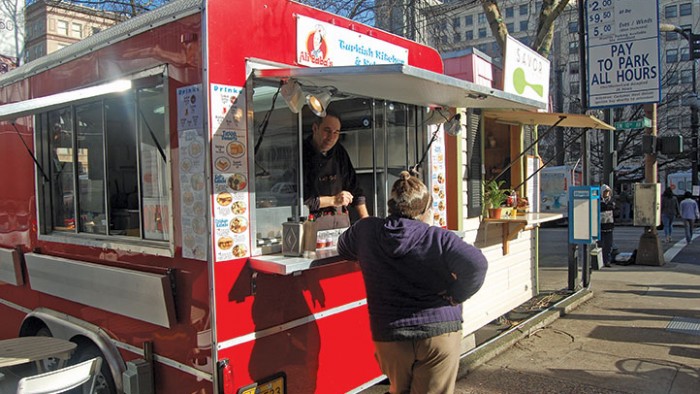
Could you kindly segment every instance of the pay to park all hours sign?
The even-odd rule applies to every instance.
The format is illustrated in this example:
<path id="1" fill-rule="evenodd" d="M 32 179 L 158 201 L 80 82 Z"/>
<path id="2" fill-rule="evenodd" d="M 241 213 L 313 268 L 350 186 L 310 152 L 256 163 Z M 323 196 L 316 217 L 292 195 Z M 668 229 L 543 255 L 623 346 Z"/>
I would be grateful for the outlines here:
<path id="1" fill-rule="evenodd" d="M 658 0 L 587 0 L 585 4 L 586 18 L 588 89 L 588 108 L 596 108 L 660 102 L 660 82 Z"/>

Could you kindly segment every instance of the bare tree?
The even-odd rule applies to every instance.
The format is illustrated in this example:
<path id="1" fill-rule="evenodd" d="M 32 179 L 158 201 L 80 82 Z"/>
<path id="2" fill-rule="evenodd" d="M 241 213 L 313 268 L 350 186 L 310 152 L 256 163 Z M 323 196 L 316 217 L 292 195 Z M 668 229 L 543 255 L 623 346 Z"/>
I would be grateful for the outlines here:
<path id="1" fill-rule="evenodd" d="M 0 0 L 0 37 L 4 42 L 0 47 L 0 54 L 3 55 L 16 58 L 15 66 L 19 65 L 20 59 L 22 59 L 24 50 L 24 15 L 23 10 L 24 4 L 24 0 Z M 15 51 L 12 53 L 2 53 L 5 51 Z"/>
<path id="2" fill-rule="evenodd" d="M 555 22 L 568 5 L 570 0 L 542 0 L 542 7 L 539 12 L 535 38 L 532 42 L 531 47 L 541 55 L 548 57 L 551 49 L 554 33 Z M 496 39 L 503 54 L 505 47 L 505 42 L 508 32 L 507 25 L 501 15 L 499 3 L 505 3 L 504 0 L 499 1 L 493 0 L 481 0 L 482 6 L 493 35 Z"/>
<path id="3" fill-rule="evenodd" d="M 99 10 L 114 12 L 127 17 L 131 17 L 154 9 L 171 1 L 169 0 L 28 0 L 27 5 L 43 1 L 47 3 L 54 3 L 73 4 L 87 7 Z"/>

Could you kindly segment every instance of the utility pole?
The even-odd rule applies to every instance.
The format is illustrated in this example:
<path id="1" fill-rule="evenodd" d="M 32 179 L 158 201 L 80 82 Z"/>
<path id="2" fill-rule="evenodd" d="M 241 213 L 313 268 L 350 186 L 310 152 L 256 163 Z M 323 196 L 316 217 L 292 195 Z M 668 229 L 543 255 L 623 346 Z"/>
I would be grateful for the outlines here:
<path id="1" fill-rule="evenodd" d="M 642 265 L 661 266 L 665 264 L 665 261 L 657 230 L 655 226 L 646 226 L 644 232 L 640 238 L 637 250 L 636 264 Z M 645 163 L 645 183 L 650 184 L 654 184 L 658 183 L 658 166 L 656 152 L 645 153 L 644 161 Z M 654 141 L 657 135 L 657 104 L 644 104 L 645 116 L 651 120 L 651 126 L 645 129 L 645 134 L 652 136 Z"/>

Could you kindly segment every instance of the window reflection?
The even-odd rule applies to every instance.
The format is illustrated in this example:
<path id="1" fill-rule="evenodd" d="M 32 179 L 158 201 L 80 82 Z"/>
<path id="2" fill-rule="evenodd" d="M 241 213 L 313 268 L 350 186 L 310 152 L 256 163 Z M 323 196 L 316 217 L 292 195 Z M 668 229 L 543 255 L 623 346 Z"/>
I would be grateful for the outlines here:
<path id="1" fill-rule="evenodd" d="M 44 232 L 57 231 L 107 236 L 119 236 L 153 240 L 170 240 L 170 191 L 167 165 L 168 137 L 165 119 L 166 98 L 165 89 L 160 78 L 154 78 L 141 85 L 148 85 L 127 93 L 46 113 L 40 116 L 43 140 L 40 145 L 48 149 L 44 160 L 51 160 L 50 183 L 44 196 L 51 201 L 45 213 L 46 222 L 52 224 L 44 227 Z"/>

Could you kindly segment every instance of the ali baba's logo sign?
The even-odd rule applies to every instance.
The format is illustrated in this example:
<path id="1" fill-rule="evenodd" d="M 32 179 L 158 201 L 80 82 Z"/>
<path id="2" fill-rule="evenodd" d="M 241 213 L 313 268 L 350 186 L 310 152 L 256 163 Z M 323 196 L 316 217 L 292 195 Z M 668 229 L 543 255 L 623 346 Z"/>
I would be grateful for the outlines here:
<path id="1" fill-rule="evenodd" d="M 303 16 L 297 16 L 297 64 L 313 67 L 323 67 L 357 65 L 392 64 L 408 64 L 408 49 L 344 28 Z"/>
<path id="2" fill-rule="evenodd" d="M 328 47 L 326 39 L 326 29 L 320 24 L 316 24 L 306 35 L 305 45 L 306 51 L 301 51 L 299 54 L 299 59 L 303 61 L 310 62 L 315 65 L 324 66 L 328 67 L 333 66 L 333 62 L 329 59 L 327 59 Z"/>

